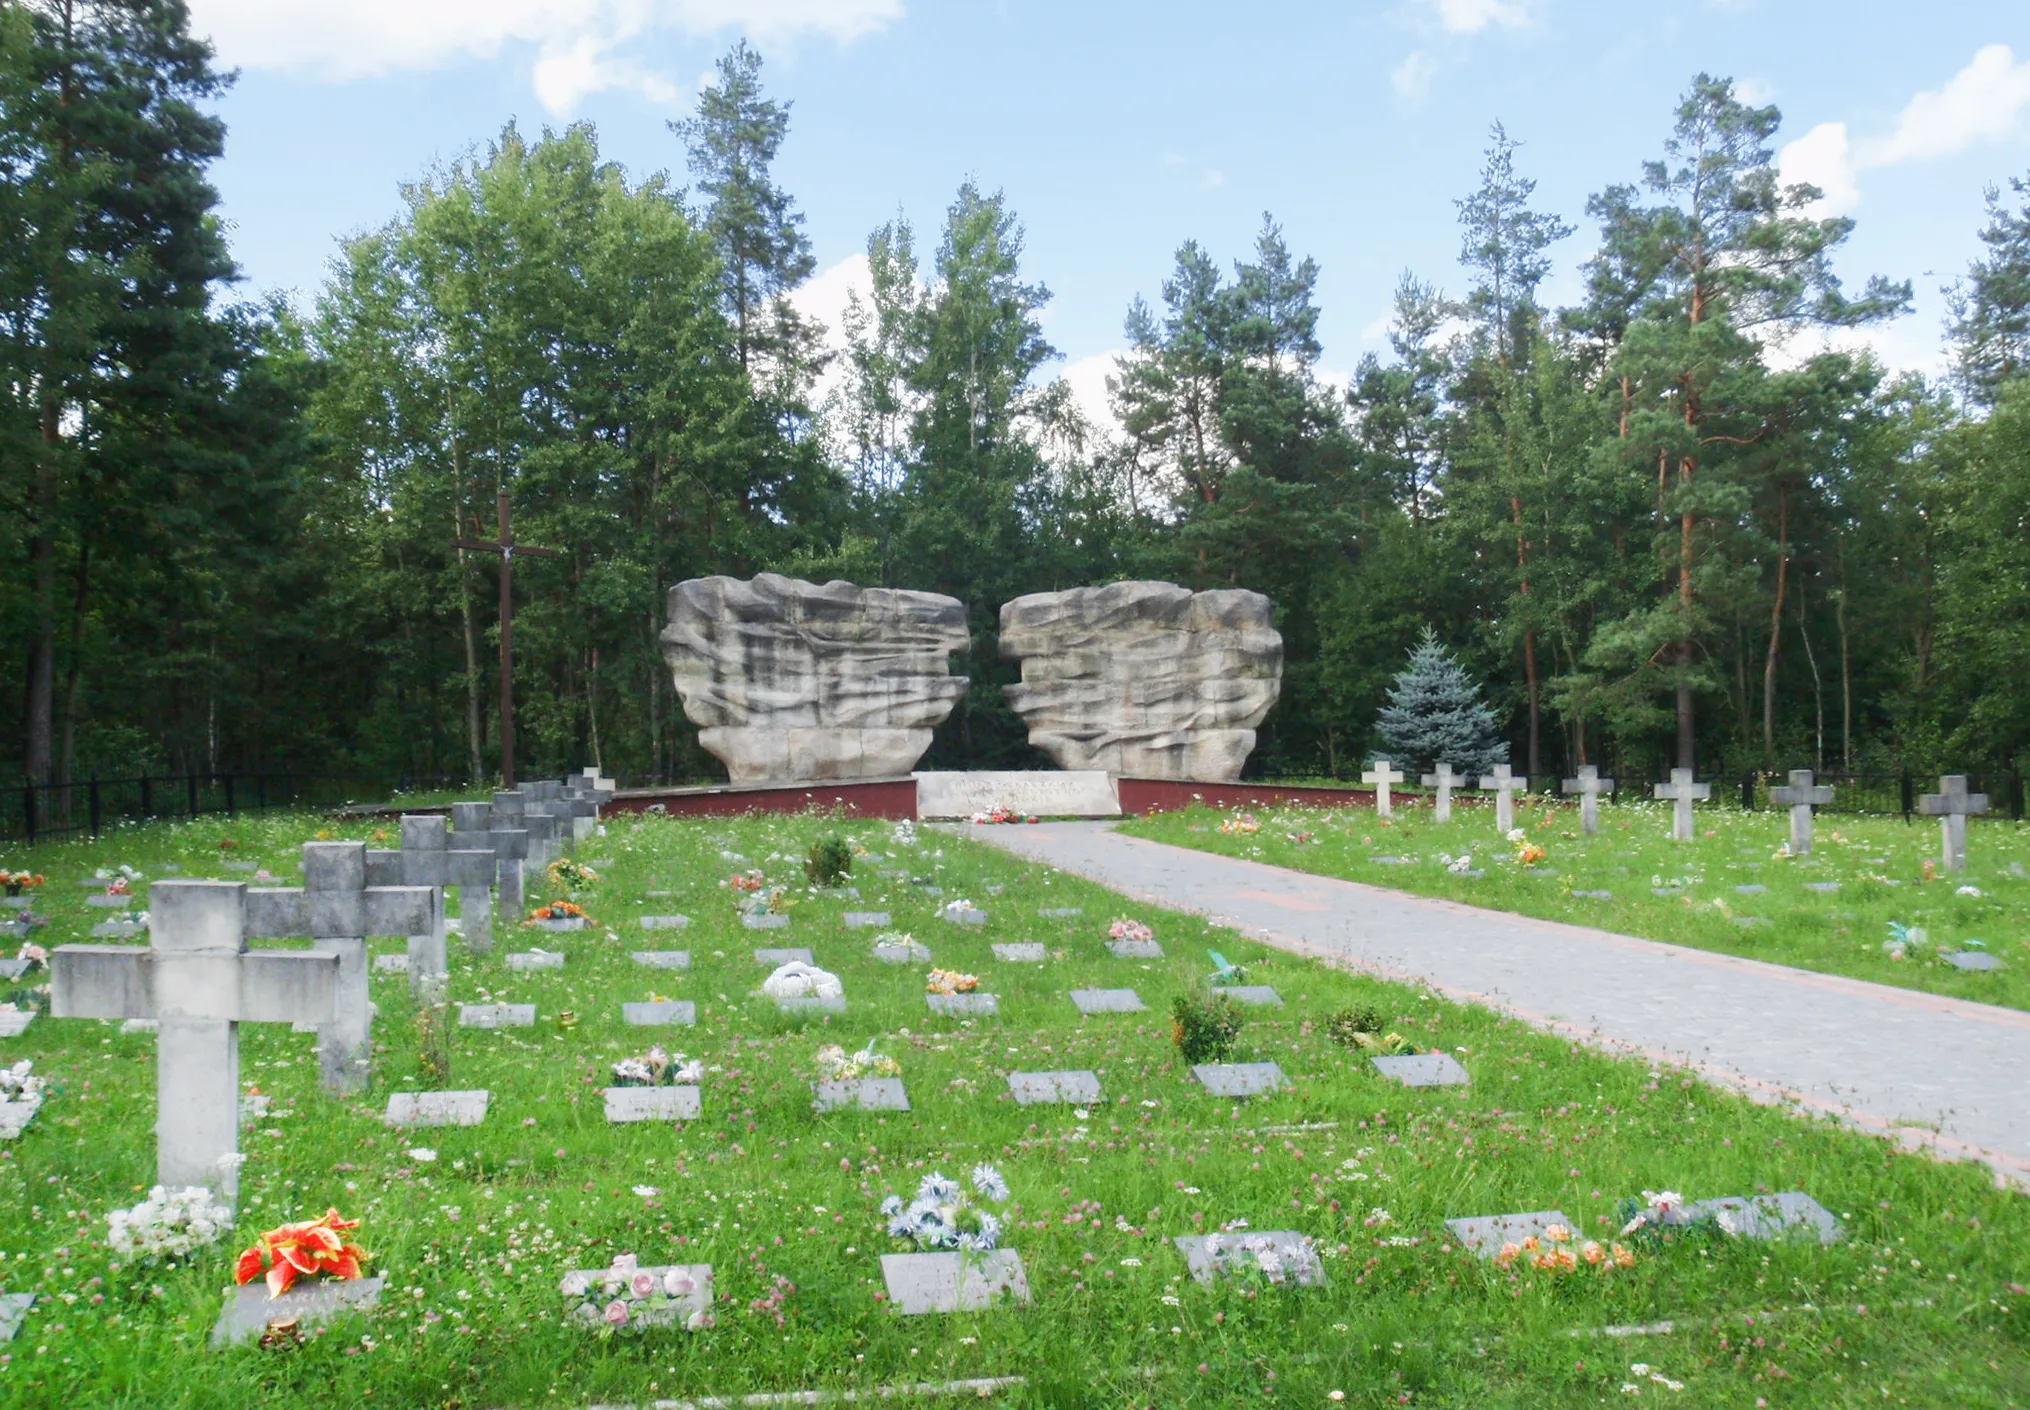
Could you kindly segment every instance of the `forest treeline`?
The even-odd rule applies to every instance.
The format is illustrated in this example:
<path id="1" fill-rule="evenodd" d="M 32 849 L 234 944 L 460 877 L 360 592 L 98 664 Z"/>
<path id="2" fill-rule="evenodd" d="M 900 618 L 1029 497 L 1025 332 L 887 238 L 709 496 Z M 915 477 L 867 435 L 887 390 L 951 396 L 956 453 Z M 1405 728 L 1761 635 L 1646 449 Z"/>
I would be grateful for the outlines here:
<path id="1" fill-rule="evenodd" d="M 1982 257 L 1953 285 L 1946 379 L 1891 374 L 1839 335 L 1904 313 L 1909 284 L 1834 276 L 1852 221 L 1814 214 L 1815 191 L 1779 181 L 1776 112 L 1701 74 L 1657 121 L 1656 157 L 1567 214 L 1540 209 L 1514 139 L 1496 125 L 1480 173 L 1460 173 L 1460 246 L 1399 283 L 1387 356 L 1366 356 L 1344 387 L 1319 373 L 1317 270 L 1266 216 L 1253 249 L 1215 252 L 1188 238 L 1128 310 L 1109 426 L 1090 424 L 1053 366 L 1018 215 L 999 192 L 967 182 L 934 226 L 897 219 L 869 235 L 870 294 L 850 303 L 840 349 L 792 301 L 816 267 L 795 199 L 772 174 L 792 117 L 743 43 L 670 136 L 673 174 L 633 176 L 602 157 L 593 127 L 501 134 L 401 189 L 385 226 L 345 242 L 324 286 L 300 303 L 244 301 L 207 173 L 227 138 L 211 109 L 225 82 L 174 0 L 0 0 L 0 490 L 11 549 L 0 561 L 0 650 L 13 670 L 18 749 L 0 770 L 39 781 L 226 767 L 485 777 L 497 769 L 494 560 L 450 544 L 492 534 L 495 493 L 512 494 L 517 538 L 562 552 L 517 565 L 518 733 L 525 770 L 597 761 L 621 776 L 710 777 L 656 646 L 666 589 L 687 576 L 765 571 L 941 591 L 968 604 L 973 647 L 953 664 L 975 682 L 927 762 L 991 768 L 1041 764 L 1003 700 L 997 610 L 1016 594 L 1141 576 L 1269 593 L 1287 643 L 1286 685 L 1250 768 L 1282 777 L 1355 769 L 1394 675 L 1427 624 L 1480 680 L 1530 774 L 1591 761 L 1633 778 L 1670 766 L 1866 770 L 2004 767 L 2030 749 L 2030 178 L 1989 191 Z M 1548 308 L 1539 291 L 1564 241 L 1587 247 L 1581 301 Z"/>

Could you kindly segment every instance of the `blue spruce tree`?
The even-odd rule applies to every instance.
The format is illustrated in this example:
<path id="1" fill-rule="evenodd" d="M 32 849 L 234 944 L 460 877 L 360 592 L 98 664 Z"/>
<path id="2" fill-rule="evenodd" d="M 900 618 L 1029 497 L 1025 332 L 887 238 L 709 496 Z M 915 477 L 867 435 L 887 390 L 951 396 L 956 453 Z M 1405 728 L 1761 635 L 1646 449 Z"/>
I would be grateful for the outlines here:
<path id="1" fill-rule="evenodd" d="M 1480 698 L 1479 688 L 1443 647 L 1427 625 L 1406 666 L 1397 676 L 1378 719 L 1378 732 L 1388 756 L 1409 772 L 1448 763 L 1464 775 L 1477 776 L 1508 760 L 1508 743 L 1501 738 L 1493 712 Z"/>

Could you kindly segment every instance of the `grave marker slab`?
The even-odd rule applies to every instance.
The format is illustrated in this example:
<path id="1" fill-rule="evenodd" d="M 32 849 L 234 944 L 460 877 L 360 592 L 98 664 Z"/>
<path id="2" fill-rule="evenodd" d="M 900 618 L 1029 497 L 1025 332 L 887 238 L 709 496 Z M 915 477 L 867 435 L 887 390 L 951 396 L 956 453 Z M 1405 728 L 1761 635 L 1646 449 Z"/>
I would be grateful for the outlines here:
<path id="1" fill-rule="evenodd" d="M 1804 887 L 1806 891 L 1822 894 L 1833 894 L 1838 892 L 1840 888 L 1840 882 L 1807 882 Z"/>
<path id="2" fill-rule="evenodd" d="M 1378 756 L 1361 776 L 1361 781 L 1374 789 L 1377 817 L 1385 819 L 1392 817 L 1391 785 L 1405 781 L 1405 775 L 1399 770 L 1394 768 L 1388 758 Z"/>
<path id="3" fill-rule="evenodd" d="M 257 1341 L 274 1321 L 291 1321 L 299 1331 L 329 1323 L 351 1313 L 368 1311 L 377 1305 L 385 1280 L 379 1276 L 350 1280 L 316 1278 L 300 1280 L 281 1296 L 270 1298 L 265 1282 L 257 1281 L 235 1289 L 226 1296 L 224 1308 L 213 1329 L 209 1342 L 216 1349 Z"/>
<path id="4" fill-rule="evenodd" d="M 1007 1082 L 1017 1104 L 1067 1104 L 1082 1105 L 1099 1101 L 1102 1095 L 1100 1082 L 1096 1074 L 1088 1069 L 1035 1072 L 1014 1072 L 1007 1075 Z"/>
<path id="5" fill-rule="evenodd" d="M 1039 942 L 1024 943 L 997 943 L 990 946 L 997 961 L 1012 963 L 1038 963 L 1047 960 L 1047 947 Z"/>
<path id="6" fill-rule="evenodd" d="M 136 938 L 146 933 L 146 926 L 135 920 L 118 920 L 99 923 L 93 927 L 91 933 L 94 938 L 107 939 L 121 939 Z"/>
<path id="7" fill-rule="evenodd" d="M 0 979 L 16 980 L 22 977 L 28 970 L 31 961 L 21 958 L 0 960 Z"/>
<path id="8" fill-rule="evenodd" d="M 1580 808 L 1583 834 L 1588 836 L 1597 835 L 1599 818 L 1599 799 L 1602 792 L 1611 793 L 1616 785 L 1613 778 L 1601 779 L 1596 765 L 1587 764 L 1579 766 L 1577 778 L 1562 780 L 1561 791 L 1567 795 L 1576 794 L 1580 796 Z"/>
<path id="9" fill-rule="evenodd" d="M 771 914 L 743 914 L 742 921 L 744 928 L 751 930 L 771 930 L 788 928 L 792 918 L 786 914 Z"/>
<path id="10" fill-rule="evenodd" d="M 815 964 L 812 952 L 807 948 L 783 948 L 779 949 L 759 948 L 753 951 L 755 962 L 772 969 L 794 961 L 806 964 Z"/>
<path id="11" fill-rule="evenodd" d="M 891 964 L 914 964 L 931 962 L 932 956 L 928 948 L 921 945 L 878 945 L 873 948 L 873 956 L 881 962 Z"/>
<path id="12" fill-rule="evenodd" d="M 516 952 L 506 956 L 507 967 L 515 971 L 562 970 L 566 957 L 560 953 L 537 950 L 530 952 Z"/>
<path id="13" fill-rule="evenodd" d="M 1838 1242 L 1846 1236 L 1840 1219 L 1805 1192 L 1792 1191 L 1754 1197 L 1730 1197 L 1689 1203 L 1682 1208 L 1689 1218 L 1696 1219 L 1710 1213 L 1732 1223 L 1738 1237 L 1764 1241 L 1812 1238 L 1823 1245 Z"/>
<path id="14" fill-rule="evenodd" d="M 631 1026 L 687 1026 L 695 1024 L 695 1004 L 690 1001 L 647 1001 L 622 1003 L 624 1022 Z"/>
<path id="15" fill-rule="evenodd" d="M 158 1032 L 160 1026 L 158 1021 L 150 1019 L 131 1019 L 122 1024 L 120 1031 L 123 1035 L 151 1035 Z"/>
<path id="16" fill-rule="evenodd" d="M 890 913 L 883 911 L 862 911 L 860 912 L 846 912 L 842 918 L 842 923 L 848 928 L 888 927 L 891 923 Z"/>
<path id="17" fill-rule="evenodd" d="M 1084 916 L 1084 909 L 1079 907 L 1065 907 L 1063 908 L 1045 908 L 1037 910 L 1037 914 L 1040 918 L 1051 919 L 1070 919 Z"/>
<path id="18" fill-rule="evenodd" d="M 1514 828 L 1514 796 L 1517 791 L 1527 791 L 1529 784 L 1528 777 L 1513 775 L 1510 765 L 1500 764 L 1495 766 L 1491 774 L 1481 777 L 1478 784 L 1481 789 L 1494 791 L 1496 798 L 1496 830 L 1504 835 Z"/>
<path id="19" fill-rule="evenodd" d="M 1559 1210 L 1553 1210 L 1502 1215 L 1447 1219 L 1445 1224 L 1461 1245 L 1490 1260 L 1497 1256 L 1504 1244 L 1513 1243 L 1520 1246 L 1525 1238 L 1534 1237 L 1541 1240 L 1546 1230 L 1559 1225 L 1579 1236 L 1579 1228 Z"/>
<path id="20" fill-rule="evenodd" d="M 962 910 L 941 909 L 939 915 L 949 923 L 972 926 L 984 925 L 988 917 L 985 911 L 973 907 Z"/>
<path id="21" fill-rule="evenodd" d="M 2004 968 L 2003 964 L 1997 957 L 1984 951 L 1960 951 L 1943 956 L 1948 963 L 1959 969 L 1967 971 L 1992 971 Z"/>
<path id="22" fill-rule="evenodd" d="M 0 1100 L 0 1140 L 12 1140 L 18 1138 L 42 1106 L 45 1096 L 38 1092 L 22 1098 L 10 1100 Z"/>
<path id="23" fill-rule="evenodd" d="M 1164 952 L 1157 941 L 1122 940 L 1107 941 L 1107 948 L 1116 958 L 1131 959 L 1157 959 L 1162 957 Z"/>
<path id="24" fill-rule="evenodd" d="M 1172 1241 L 1185 1259 L 1192 1277 L 1201 1284 L 1212 1285 L 1223 1272 L 1229 1276 L 1243 1268 L 1258 1269 L 1268 1281 L 1308 1287 L 1325 1283 L 1323 1263 L 1312 1238 L 1297 1231 L 1247 1231 L 1175 1236 Z"/>
<path id="25" fill-rule="evenodd" d="M 1673 768 L 1669 782 L 1653 785 L 1654 795 L 1658 800 L 1669 801 L 1673 804 L 1673 840 L 1680 842 L 1693 841 L 1695 834 L 1693 815 L 1693 801 L 1709 799 L 1711 795 L 1711 785 L 1695 782 L 1692 769 Z"/>
<path id="26" fill-rule="evenodd" d="M 821 1112 L 844 1110 L 880 1110 L 909 1111 L 910 1107 L 902 1078 L 865 1078 L 852 1081 L 821 1081 L 814 1083 L 814 1107 Z"/>
<path id="27" fill-rule="evenodd" d="M 1234 985 L 1214 988 L 1213 992 L 1224 995 L 1235 1002 L 1251 1005 L 1281 1007 L 1283 1002 L 1276 990 L 1269 986 Z"/>
<path id="28" fill-rule="evenodd" d="M 1287 1085 L 1279 1065 L 1273 1062 L 1234 1064 L 1202 1064 L 1193 1067 L 1193 1074 L 1210 1094 L 1225 1098 L 1239 1098 L 1267 1094 Z"/>
<path id="29" fill-rule="evenodd" d="M 1080 989 L 1071 991 L 1070 998 L 1081 1014 L 1124 1013 L 1145 1011 L 1146 1007 L 1133 989 Z"/>
<path id="30" fill-rule="evenodd" d="M 984 1255 L 968 1255 L 957 1252 L 883 1254 L 881 1264 L 889 1300 L 904 1316 L 986 1309 L 1005 1301 L 1027 1306 L 1031 1296 L 1020 1256 L 1012 1249 L 997 1249 Z"/>
<path id="31" fill-rule="evenodd" d="M 1377 1056 L 1369 1060 L 1377 1071 L 1407 1087 L 1427 1087 L 1468 1084 L 1471 1080 L 1465 1069 L 1451 1055 L 1443 1053 Z"/>
<path id="32" fill-rule="evenodd" d="M 568 932 L 586 930 L 590 924 L 585 916 L 566 916 L 554 918 L 536 919 L 525 923 L 532 927 L 552 932 Z"/>
<path id="33" fill-rule="evenodd" d="M 86 896 L 85 901 L 88 906 L 99 908 L 125 910 L 134 898 L 130 895 L 101 895 Z"/>
<path id="34" fill-rule="evenodd" d="M 462 1004 L 458 1006 L 461 1027 L 492 1030 L 507 1027 L 532 1027 L 536 1017 L 536 1006 L 532 1004 L 497 1004 Z"/>
<path id="35" fill-rule="evenodd" d="M 1452 794 L 1454 790 L 1466 784 L 1468 780 L 1455 772 L 1449 763 L 1439 762 L 1436 772 L 1422 775 L 1420 780 L 1424 786 L 1435 788 L 1434 811 L 1434 821 L 1441 823 L 1450 823 L 1452 813 Z"/>
<path id="36" fill-rule="evenodd" d="M 781 1000 L 777 1002 L 778 1011 L 786 1015 L 798 1015 L 845 1012 L 847 1006 L 844 996 L 819 997 L 815 995 Z"/>
<path id="37" fill-rule="evenodd" d="M 671 915 L 645 915 L 640 918 L 641 928 L 646 931 L 653 931 L 685 928 L 690 924 L 689 917 L 677 914 Z"/>
<path id="38" fill-rule="evenodd" d="M 0 1010 L 0 1037 L 12 1037 L 21 1036 L 26 1031 L 37 1015 L 37 1010 L 17 1008 L 9 1010 Z"/>
<path id="39" fill-rule="evenodd" d="M 652 1121 L 686 1121 L 698 1119 L 701 1112 L 701 1088 L 687 1084 L 670 1086 L 640 1086 L 610 1087 L 603 1090 L 605 1118 L 611 1123 L 622 1124 Z"/>
<path id="40" fill-rule="evenodd" d="M 1574 898 L 1601 901 L 1610 901 L 1614 898 L 1611 890 L 1575 890 L 1571 893 Z"/>
<path id="41" fill-rule="evenodd" d="M 391 1094 L 384 1118 L 386 1124 L 399 1127 L 475 1126 L 483 1122 L 490 1104 L 490 1093 L 485 1090 L 460 1090 L 456 1091 L 401 1092 Z"/>
<path id="42" fill-rule="evenodd" d="M 632 952 L 631 957 L 636 964 L 652 968 L 671 970 L 688 970 L 690 966 L 690 953 L 684 950 L 664 951 Z"/>
<path id="43" fill-rule="evenodd" d="M 24 1322 L 27 1314 L 36 1301 L 36 1295 L 27 1293 L 0 1294 L 0 1344 L 14 1340 Z"/>
<path id="44" fill-rule="evenodd" d="M 927 1007 L 934 1013 L 947 1016 L 998 1016 L 998 998 L 995 994 L 971 992 L 956 994 L 926 994 Z"/>
<path id="45" fill-rule="evenodd" d="M 975 814 L 1006 808 L 1025 817 L 1120 817 L 1121 810 L 1113 778 L 1105 770 L 1049 770 L 1013 771 L 927 771 L 916 774 L 918 818 L 929 820 L 969 819 Z"/>
<path id="46" fill-rule="evenodd" d="M 1736 894 L 1745 895 L 1760 895 L 1768 893 L 1768 886 L 1757 883 L 1737 885 L 1733 888 Z"/>
<path id="47" fill-rule="evenodd" d="M 590 1329 L 604 1326 L 602 1310 L 606 1302 L 617 1299 L 628 1301 L 630 1324 L 664 1327 L 687 1327 L 695 1317 L 702 1324 L 710 1318 L 714 1295 L 711 1264 L 689 1265 L 640 1265 L 634 1270 L 637 1275 L 647 1275 L 666 1300 L 654 1304 L 634 1302 L 623 1285 L 616 1269 L 582 1270 L 569 1276 L 574 1279 L 583 1278 L 589 1287 L 585 1300 L 575 1310 L 575 1320 Z"/>

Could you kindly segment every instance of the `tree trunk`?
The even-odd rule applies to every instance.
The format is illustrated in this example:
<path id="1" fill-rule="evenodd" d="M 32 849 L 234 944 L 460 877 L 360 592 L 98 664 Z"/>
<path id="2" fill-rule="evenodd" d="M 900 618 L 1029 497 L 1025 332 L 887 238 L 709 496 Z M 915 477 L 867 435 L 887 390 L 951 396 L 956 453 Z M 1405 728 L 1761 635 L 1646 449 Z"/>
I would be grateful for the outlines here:
<path id="1" fill-rule="evenodd" d="M 468 777 L 473 786 L 478 788 L 483 778 L 483 725 L 481 709 L 481 687 L 475 614 L 471 598 L 466 549 L 456 549 L 466 685 L 466 705 L 468 744 Z M 453 438 L 453 487 L 454 537 L 463 537 L 460 509 L 463 502 L 462 479 L 457 441 Z"/>
<path id="2" fill-rule="evenodd" d="M 1774 769 L 1774 709 L 1775 685 L 1779 656 L 1781 617 L 1786 597 L 1788 557 L 1787 518 L 1787 491 L 1779 491 L 1779 529 L 1776 585 L 1771 614 L 1769 638 L 1765 655 L 1762 691 L 1762 709 L 1763 755 L 1765 768 Z"/>
<path id="3" fill-rule="evenodd" d="M 1823 684 L 1807 628 L 1804 585 L 1801 581 L 1797 603 L 1800 637 L 1813 678 L 1815 711 L 1815 735 L 1814 768 L 1823 773 L 1825 750 Z"/>
<path id="4" fill-rule="evenodd" d="M 56 631 L 55 593 L 56 579 L 56 522 L 60 505 L 59 474 L 55 461 L 60 441 L 60 406 L 53 388 L 44 388 L 41 424 L 42 455 L 36 471 L 35 514 L 29 542 L 34 623 L 27 674 L 27 718 L 25 723 L 24 770 L 30 782 L 41 784 L 53 783 L 53 744 Z"/>
<path id="5" fill-rule="evenodd" d="M 1537 669 L 1535 631 L 1533 623 L 1525 628 L 1524 647 L 1528 702 L 1527 771 L 1532 777 L 1541 773 L 1541 717 L 1540 684 Z M 1524 531 L 1519 496 L 1511 495 L 1512 521 L 1516 530 L 1520 595 L 1527 601 L 1530 589 L 1528 572 L 1527 541 Z"/>
<path id="6" fill-rule="evenodd" d="M 74 595 L 60 753 L 57 781 L 67 784 L 74 781 L 75 741 L 81 670 L 81 639 L 83 615 L 87 599 L 89 578 L 89 545 L 82 545 L 75 571 Z"/>

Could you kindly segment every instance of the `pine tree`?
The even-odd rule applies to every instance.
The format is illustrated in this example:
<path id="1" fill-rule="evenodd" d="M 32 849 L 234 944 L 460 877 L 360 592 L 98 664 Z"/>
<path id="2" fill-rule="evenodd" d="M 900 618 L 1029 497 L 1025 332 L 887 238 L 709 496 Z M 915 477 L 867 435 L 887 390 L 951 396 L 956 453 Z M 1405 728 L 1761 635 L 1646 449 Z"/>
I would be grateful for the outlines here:
<path id="1" fill-rule="evenodd" d="M 1378 719 L 1378 732 L 1393 761 L 1420 769 L 1446 762 L 1465 775 L 1476 775 L 1508 760 L 1508 743 L 1500 737 L 1493 711 L 1480 698 L 1479 688 L 1439 642 L 1434 631 L 1427 625 L 1406 666 L 1397 676 Z"/>
<path id="2" fill-rule="evenodd" d="M 1950 290 L 1953 316 L 1947 329 L 1954 360 L 1967 396 L 1977 404 L 1993 407 L 2003 384 L 2030 371 L 2030 177 L 2010 179 L 2010 192 L 2023 198 L 2021 211 L 2010 211 L 1995 186 L 1986 190 L 1988 223 L 1979 235 L 1989 254 L 1971 264 L 1966 281 Z"/>

